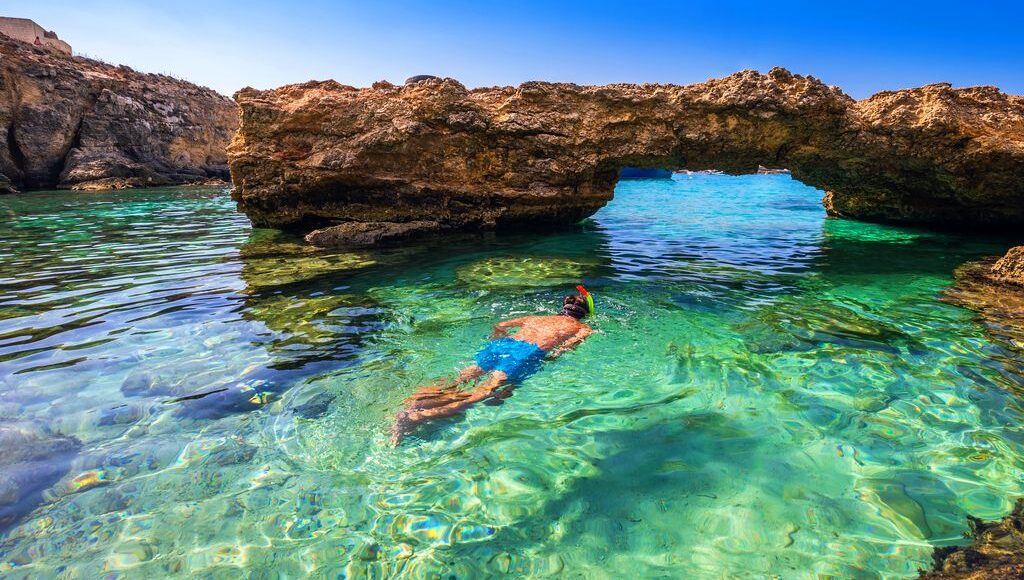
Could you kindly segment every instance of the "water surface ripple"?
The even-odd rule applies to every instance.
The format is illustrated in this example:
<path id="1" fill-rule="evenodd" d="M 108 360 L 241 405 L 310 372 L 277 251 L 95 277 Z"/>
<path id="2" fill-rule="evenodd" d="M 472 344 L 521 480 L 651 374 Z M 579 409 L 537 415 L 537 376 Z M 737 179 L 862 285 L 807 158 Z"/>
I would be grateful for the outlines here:
<path id="1" fill-rule="evenodd" d="M 677 176 L 672 180 L 622 181 L 611 204 L 578 228 L 553 233 L 452 237 L 403 248 L 350 252 L 313 250 L 287 234 L 251 228 L 222 189 L 178 188 L 100 193 L 46 192 L 0 198 L 0 425 L 9 454 L 0 481 L 0 575 L 7 577 L 294 577 L 572 576 L 829 577 L 910 577 L 930 562 L 931 547 L 959 541 L 967 515 L 998 518 L 1024 490 L 1020 354 L 986 334 L 970 312 L 937 301 L 959 262 L 1006 250 L 1007 242 L 826 219 L 817 192 L 783 176 Z M 424 428 L 397 450 L 386 445 L 388 419 L 412 388 L 465 366 L 498 319 L 550 310 L 581 279 L 597 294 L 596 336 L 529 379 L 503 405 L 474 408 L 463 417 Z"/>

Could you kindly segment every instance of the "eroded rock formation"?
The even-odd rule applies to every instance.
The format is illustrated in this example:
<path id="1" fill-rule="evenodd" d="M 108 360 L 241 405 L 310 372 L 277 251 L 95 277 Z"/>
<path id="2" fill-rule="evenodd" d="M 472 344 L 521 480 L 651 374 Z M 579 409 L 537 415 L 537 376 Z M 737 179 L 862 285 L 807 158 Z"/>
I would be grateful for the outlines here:
<path id="1" fill-rule="evenodd" d="M 1024 291 L 1024 246 L 1019 246 L 1009 249 L 1006 254 L 995 262 L 987 275 L 994 281 L 1020 286 Z"/>
<path id="2" fill-rule="evenodd" d="M 225 148 L 237 126 L 237 109 L 230 99 L 208 89 L 162 75 L 145 74 L 80 57 L 73 57 L 35 47 L 0 35 L 0 192 L 17 189 L 60 188 L 94 189 L 184 183 L 228 176 Z"/>
<path id="3" fill-rule="evenodd" d="M 1024 352 L 1024 245 L 1010 249 L 1004 256 L 967 263 L 958 268 L 955 273 L 956 283 L 944 293 L 944 300 L 974 310 L 979 314 L 980 320 L 992 336 L 1007 345 L 1016 352 Z"/>
<path id="4" fill-rule="evenodd" d="M 1024 98 L 1008 96 L 989 86 L 956 90 L 945 84 L 881 93 L 860 102 L 817 80 L 774 69 L 765 75 L 750 70 L 695 85 L 631 85 L 585 86 L 532 82 L 520 86 L 468 90 L 453 79 L 426 79 L 400 87 L 383 82 L 361 90 L 331 81 L 291 85 L 268 91 L 244 89 L 236 94 L 243 121 L 228 151 L 239 207 L 259 225 L 306 229 L 355 221 L 390 230 L 396 222 L 435 222 L 437 229 L 573 222 L 593 213 L 611 199 L 620 166 L 696 169 L 716 168 L 735 173 L 756 173 L 758 166 L 790 168 L 795 178 L 828 191 L 824 205 L 834 214 L 873 220 L 964 226 L 1024 224 Z"/>

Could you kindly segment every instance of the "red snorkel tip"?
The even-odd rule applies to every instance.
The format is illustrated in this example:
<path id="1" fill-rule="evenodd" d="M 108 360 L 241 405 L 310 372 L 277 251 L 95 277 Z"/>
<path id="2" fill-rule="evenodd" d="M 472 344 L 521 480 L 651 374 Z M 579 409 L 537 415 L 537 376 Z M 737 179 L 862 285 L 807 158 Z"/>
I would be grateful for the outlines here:
<path id="1" fill-rule="evenodd" d="M 576 289 L 585 300 L 587 304 L 587 307 L 589 315 L 593 316 L 594 312 L 594 301 L 592 296 L 586 288 L 582 285 L 577 285 Z"/>

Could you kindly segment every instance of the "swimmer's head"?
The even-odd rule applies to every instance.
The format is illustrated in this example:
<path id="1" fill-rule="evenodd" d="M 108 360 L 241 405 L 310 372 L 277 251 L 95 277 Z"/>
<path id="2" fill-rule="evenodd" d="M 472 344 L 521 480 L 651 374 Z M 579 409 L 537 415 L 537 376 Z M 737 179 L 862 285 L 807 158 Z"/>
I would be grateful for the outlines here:
<path id="1" fill-rule="evenodd" d="M 586 300 L 580 296 L 576 295 L 569 295 L 564 298 L 563 303 L 562 314 L 573 318 L 577 320 L 583 319 L 588 313 L 588 308 Z"/>

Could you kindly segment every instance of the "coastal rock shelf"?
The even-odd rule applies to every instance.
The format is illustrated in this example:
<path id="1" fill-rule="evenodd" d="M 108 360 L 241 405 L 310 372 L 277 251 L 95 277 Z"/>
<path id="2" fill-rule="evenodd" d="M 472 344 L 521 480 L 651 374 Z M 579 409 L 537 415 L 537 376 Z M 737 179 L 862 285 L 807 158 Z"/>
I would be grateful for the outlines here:
<path id="1" fill-rule="evenodd" d="M 1016 352 L 1024 352 L 1024 245 L 1009 249 L 1003 257 L 985 259 L 964 264 L 955 271 L 956 283 L 944 293 L 945 300 L 978 312 L 982 322 L 993 337 L 1007 344 Z"/>
<path id="2" fill-rule="evenodd" d="M 1024 225 L 1024 98 L 1009 96 L 992 87 L 956 89 L 944 84 L 878 94 L 859 102 L 821 81 L 776 68 L 764 75 L 751 70 L 695 85 L 629 85 L 585 86 L 532 82 L 517 86 L 468 90 L 453 79 L 427 79 L 399 87 L 382 81 L 362 90 L 330 81 L 290 85 L 265 92 L 247 88 L 235 94 L 243 120 L 228 151 L 236 201 L 255 224 L 304 230 L 353 222 L 379 224 L 390 231 L 401 222 L 432 222 L 435 229 L 472 229 L 576 222 L 611 201 L 620 168 L 628 166 L 755 173 L 759 166 L 789 168 L 796 179 L 827 191 L 823 203 L 831 214 L 867 220 L 961 227 Z"/>
<path id="3" fill-rule="evenodd" d="M 118 67 L 82 57 L 74 57 L 19 42 L 0 34 L 0 139 L 0 192 L 44 188 L 102 189 L 195 182 L 228 177 L 225 148 L 237 125 L 237 110 L 231 100 L 211 90 L 163 75 L 142 74 L 124 66 Z"/>

